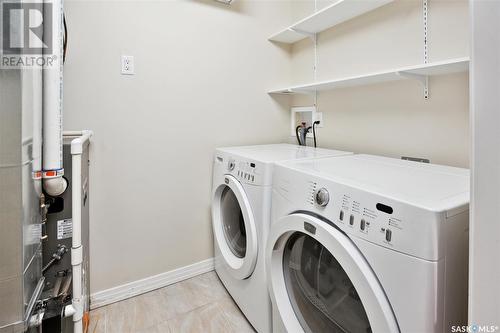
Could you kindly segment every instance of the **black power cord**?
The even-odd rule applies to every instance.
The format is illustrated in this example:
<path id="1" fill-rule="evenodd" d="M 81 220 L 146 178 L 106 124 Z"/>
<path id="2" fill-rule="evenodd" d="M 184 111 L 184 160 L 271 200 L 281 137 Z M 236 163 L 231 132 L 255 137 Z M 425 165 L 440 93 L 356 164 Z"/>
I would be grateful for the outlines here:
<path id="1" fill-rule="evenodd" d="M 299 135 L 299 132 L 298 132 L 301 127 L 303 126 L 300 125 L 296 127 L 296 137 L 299 145 L 302 145 Z"/>
<path id="2" fill-rule="evenodd" d="M 316 125 L 319 125 L 320 123 L 320 121 L 316 121 L 313 123 L 313 127 L 312 125 L 313 132 L 314 145 L 315 149 L 317 147 L 316 132 Z"/>
<path id="3" fill-rule="evenodd" d="M 312 127 L 311 126 L 307 127 L 305 137 L 304 141 L 305 139 L 304 145 L 307 146 L 307 134 L 311 131 Z"/>
<path id="4" fill-rule="evenodd" d="M 66 57 L 67 47 L 68 35 L 68 31 L 66 21 L 65 14 L 63 14 L 63 25 L 64 29 L 63 44 L 63 63 L 65 63 Z"/>

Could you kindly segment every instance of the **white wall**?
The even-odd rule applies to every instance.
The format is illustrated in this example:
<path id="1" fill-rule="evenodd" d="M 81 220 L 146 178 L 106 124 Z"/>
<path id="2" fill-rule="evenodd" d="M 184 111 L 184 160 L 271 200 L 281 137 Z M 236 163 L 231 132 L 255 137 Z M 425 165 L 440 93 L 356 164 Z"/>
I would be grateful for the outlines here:
<path id="1" fill-rule="evenodd" d="M 290 23 L 290 3 L 277 1 L 237 1 L 230 7 L 210 1 L 76 1 L 66 0 L 66 10 L 69 32 L 69 46 L 65 75 L 65 130 L 88 128 L 94 130 L 91 172 L 91 290 L 95 292 L 197 262 L 213 256 L 210 212 L 211 186 L 211 161 L 214 148 L 218 146 L 281 142 L 288 139 L 289 116 L 287 99 L 277 101 L 267 95 L 265 91 L 289 82 L 290 66 L 289 55 L 285 49 L 273 45 L 266 40 L 272 32 Z M 120 76 L 120 54 L 135 55 L 136 76 Z"/>
<path id="2" fill-rule="evenodd" d="M 469 320 L 471 324 L 494 326 L 500 326 L 500 262 L 497 257 L 500 252 L 500 225 L 499 221 L 500 211 L 500 174 L 499 170 L 500 162 L 500 54 L 500 3 L 493 1 L 474 1 L 471 6 L 472 32 L 473 39 L 472 52 L 471 85 L 471 126 L 473 135 L 472 156 L 472 201 L 470 239 L 470 253 Z"/>
<path id="3" fill-rule="evenodd" d="M 312 79 L 312 50 L 310 40 L 305 40 L 290 48 L 267 42 L 269 36 L 315 8 L 313 1 L 259 1 L 237 0 L 230 8 L 210 0 L 146 1 L 101 1 L 65 0 L 70 33 L 68 57 L 65 69 L 65 130 L 91 128 L 95 133 L 92 155 L 91 240 L 91 290 L 96 292 L 200 261 L 213 256 L 210 212 L 211 162 L 213 149 L 218 146 L 289 141 L 289 105 L 311 105 L 310 98 L 270 97 L 265 91 Z M 468 166 L 468 78 L 466 73 L 430 80 L 430 101 L 424 101 L 419 83 L 408 81 L 347 89 L 319 94 L 318 107 L 324 114 L 324 129 L 319 130 L 319 146 L 394 156 L 406 155 L 430 158 L 433 162 L 462 166 Z M 355 74 L 422 62 L 421 1 L 398 0 L 392 4 L 323 33 L 319 38 L 319 79 Z M 430 1 L 430 61 L 463 56 L 468 54 L 468 10 L 466 1 Z M 135 56 L 137 75 L 120 76 L 120 58 L 122 54 Z M 328 0 L 318 2 L 318 8 L 328 4 Z"/>
<path id="4" fill-rule="evenodd" d="M 323 112 L 324 128 L 318 131 L 320 146 L 396 157 L 409 156 L 428 158 L 434 163 L 469 167 L 468 74 L 463 73 L 430 79 L 430 100 L 423 100 L 421 84 L 415 81 L 404 81 L 341 89 L 330 92 L 321 92 L 318 97 L 318 111 Z M 317 80 L 323 80 L 363 74 L 423 63 L 423 17 L 421 0 L 396 0 L 395 2 L 323 32 L 318 37 L 318 61 Z M 453 1 L 429 0 L 428 45 L 430 62 L 465 56 L 469 54 L 468 33 L 468 4 L 466 0 Z M 292 46 L 292 83 L 297 84 L 313 81 L 314 48 L 311 39 L 306 39 Z M 293 16 L 298 17 L 314 12 L 314 1 L 292 1 Z M 298 96 L 291 99 L 294 106 L 313 105 L 314 99 L 308 96 Z M 319 1 L 316 7 L 321 8 L 333 1 Z"/>

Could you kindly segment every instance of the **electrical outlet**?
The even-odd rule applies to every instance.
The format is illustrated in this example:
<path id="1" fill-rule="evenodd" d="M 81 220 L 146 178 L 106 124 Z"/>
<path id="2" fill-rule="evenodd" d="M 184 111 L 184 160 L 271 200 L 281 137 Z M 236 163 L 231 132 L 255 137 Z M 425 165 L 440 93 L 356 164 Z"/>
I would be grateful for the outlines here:
<path id="1" fill-rule="evenodd" d="M 121 74 L 124 75 L 134 75 L 135 73 L 134 61 L 134 57 L 132 56 L 122 55 L 121 58 Z"/>

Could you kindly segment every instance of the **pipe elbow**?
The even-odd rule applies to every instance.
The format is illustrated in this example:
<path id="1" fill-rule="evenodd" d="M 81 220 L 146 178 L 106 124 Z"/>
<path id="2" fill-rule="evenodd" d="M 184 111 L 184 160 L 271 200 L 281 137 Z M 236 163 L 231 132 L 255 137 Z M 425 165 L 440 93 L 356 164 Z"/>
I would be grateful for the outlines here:
<path id="1" fill-rule="evenodd" d="M 57 177 L 55 178 L 51 178 L 45 179 L 43 184 L 45 192 L 51 196 L 59 196 L 64 193 L 68 186 L 66 179 L 62 177 Z"/>
<path id="2" fill-rule="evenodd" d="M 75 315 L 77 311 L 73 305 L 74 304 L 70 304 L 68 305 L 67 305 L 63 308 L 62 317 L 69 317 Z"/>

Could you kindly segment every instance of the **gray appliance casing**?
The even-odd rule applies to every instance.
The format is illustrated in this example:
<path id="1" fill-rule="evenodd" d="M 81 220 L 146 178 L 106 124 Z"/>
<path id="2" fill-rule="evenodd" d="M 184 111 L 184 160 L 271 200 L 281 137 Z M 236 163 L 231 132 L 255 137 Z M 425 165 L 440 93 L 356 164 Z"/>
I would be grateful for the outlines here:
<path id="1" fill-rule="evenodd" d="M 33 306 L 43 286 L 41 246 L 41 221 L 40 208 L 41 180 L 34 177 L 34 171 L 38 171 L 41 164 L 41 131 L 38 127 L 40 119 L 35 119 L 36 108 L 40 107 L 34 97 L 41 91 L 31 74 L 12 69 L 0 71 L 0 215 L 0 333 L 15 333 L 24 331 Z"/>

